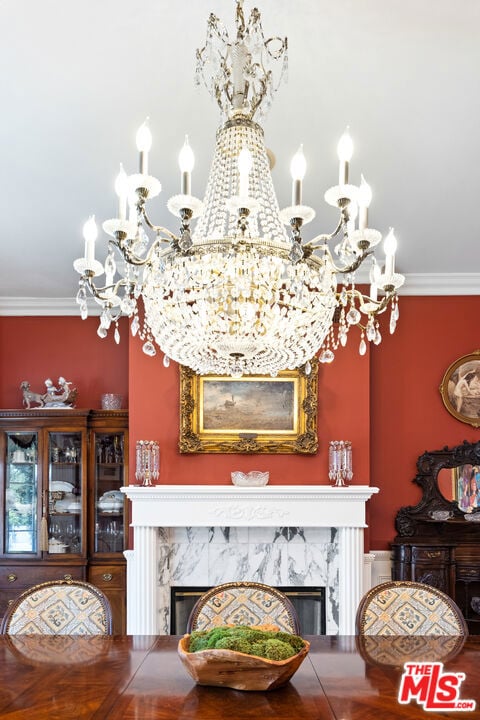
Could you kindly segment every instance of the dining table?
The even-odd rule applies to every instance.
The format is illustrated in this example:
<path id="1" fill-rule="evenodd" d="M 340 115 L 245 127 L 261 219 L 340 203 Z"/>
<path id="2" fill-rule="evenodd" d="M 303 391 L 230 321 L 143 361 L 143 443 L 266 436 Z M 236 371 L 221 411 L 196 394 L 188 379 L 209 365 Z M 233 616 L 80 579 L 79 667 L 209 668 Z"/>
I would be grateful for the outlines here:
<path id="1" fill-rule="evenodd" d="M 0 718 L 39 720 L 81 720 L 85 719 L 146 720 L 154 719 L 171 720 L 263 720 L 270 718 L 277 720 L 380 720 L 422 718 L 480 718 L 480 635 L 464 638 L 400 636 L 305 636 L 310 642 L 309 653 L 291 679 L 282 687 L 268 691 L 242 691 L 220 686 L 203 686 L 195 683 L 182 663 L 178 653 L 179 636 L 90 636 L 2 635 L 0 639 L 1 684 L 0 689 Z M 445 684 L 436 688 L 429 675 L 422 685 L 410 681 L 410 697 L 399 703 L 399 692 L 406 665 L 415 669 L 433 666 L 450 678 L 457 678 L 456 696 L 471 706 L 462 710 L 448 708 L 427 710 L 422 702 L 422 689 L 429 688 L 428 698 L 435 701 L 446 697 L 432 691 L 445 689 Z"/>

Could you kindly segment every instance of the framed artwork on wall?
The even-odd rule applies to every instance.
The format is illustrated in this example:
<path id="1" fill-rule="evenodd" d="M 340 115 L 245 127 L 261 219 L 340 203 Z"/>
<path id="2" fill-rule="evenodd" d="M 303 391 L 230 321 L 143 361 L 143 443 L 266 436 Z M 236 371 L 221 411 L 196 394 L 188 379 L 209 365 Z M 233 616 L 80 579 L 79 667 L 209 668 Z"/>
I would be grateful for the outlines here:
<path id="1" fill-rule="evenodd" d="M 315 357 L 310 363 L 312 371 L 307 375 L 304 368 L 283 371 L 276 377 L 257 375 L 238 378 L 215 375 L 200 376 L 188 368 L 180 366 L 180 433 L 179 448 L 181 453 L 286 453 L 315 454 L 318 448 L 317 422 L 318 362 Z"/>
<path id="2" fill-rule="evenodd" d="M 480 349 L 460 358 L 450 365 L 445 373 L 440 386 L 441 397 L 446 408 L 454 417 L 477 428 L 480 427 Z"/>

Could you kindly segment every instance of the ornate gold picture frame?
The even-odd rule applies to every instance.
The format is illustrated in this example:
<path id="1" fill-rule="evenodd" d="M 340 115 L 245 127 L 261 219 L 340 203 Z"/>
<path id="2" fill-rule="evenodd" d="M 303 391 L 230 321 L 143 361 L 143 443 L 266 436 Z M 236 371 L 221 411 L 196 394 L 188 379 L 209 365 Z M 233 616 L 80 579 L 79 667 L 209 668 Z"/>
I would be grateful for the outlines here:
<path id="1" fill-rule="evenodd" d="M 480 349 L 461 357 L 449 366 L 443 378 L 439 389 L 445 407 L 455 418 L 476 428 L 480 428 Z"/>
<path id="2" fill-rule="evenodd" d="M 181 453 L 286 453 L 315 454 L 318 448 L 317 427 L 318 359 L 311 360 L 311 373 L 307 375 L 304 368 L 284 371 L 274 378 L 260 375 L 237 378 L 214 375 L 200 376 L 188 368 L 180 366 L 180 433 L 179 448 Z"/>

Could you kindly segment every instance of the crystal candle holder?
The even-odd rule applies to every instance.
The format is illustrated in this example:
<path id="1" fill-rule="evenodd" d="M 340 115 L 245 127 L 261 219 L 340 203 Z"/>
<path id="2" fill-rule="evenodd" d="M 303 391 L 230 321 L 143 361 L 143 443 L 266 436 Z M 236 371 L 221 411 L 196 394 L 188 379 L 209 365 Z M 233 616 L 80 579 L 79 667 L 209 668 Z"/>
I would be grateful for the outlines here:
<path id="1" fill-rule="evenodd" d="M 339 487 L 347 486 L 349 481 L 353 478 L 352 461 L 352 454 L 351 441 L 331 441 L 329 445 L 329 478 L 334 486 Z"/>
<path id="2" fill-rule="evenodd" d="M 143 486 L 152 486 L 159 476 L 159 461 L 160 455 L 158 442 L 154 441 L 139 440 L 136 444 L 136 469 L 135 476 L 138 483 Z"/>

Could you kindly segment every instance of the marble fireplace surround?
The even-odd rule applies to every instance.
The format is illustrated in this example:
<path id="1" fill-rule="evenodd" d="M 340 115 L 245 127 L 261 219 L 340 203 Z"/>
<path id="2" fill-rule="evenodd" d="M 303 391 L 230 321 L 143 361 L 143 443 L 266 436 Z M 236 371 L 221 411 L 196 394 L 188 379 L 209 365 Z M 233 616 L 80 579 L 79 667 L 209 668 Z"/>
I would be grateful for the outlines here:
<path id="1" fill-rule="evenodd" d="M 131 514 L 135 549 L 124 552 L 127 559 L 127 634 L 149 634 L 168 633 L 169 584 L 209 586 L 228 580 L 250 579 L 278 585 L 326 585 L 326 595 L 337 609 L 336 617 L 332 617 L 331 606 L 327 606 L 327 633 L 355 634 L 355 610 L 364 591 L 363 582 L 365 513 L 366 503 L 379 488 L 361 485 L 340 488 L 320 485 L 246 487 L 209 485 L 159 485 L 151 487 L 128 486 L 121 489 L 132 503 Z M 216 565 L 216 576 L 191 580 L 188 574 L 176 575 L 173 571 L 183 548 L 183 560 L 189 556 L 191 572 L 202 567 L 202 554 L 211 552 L 211 563 Z M 247 547 L 251 564 L 246 577 L 236 576 L 218 574 L 219 557 L 228 565 L 227 557 L 236 557 L 236 548 Z M 277 568 L 269 574 L 258 574 L 258 558 L 267 559 L 275 541 L 275 555 L 271 560 Z M 286 578 L 281 576 L 279 565 L 287 560 L 289 567 Z M 228 541 L 229 547 L 222 547 L 223 555 L 213 545 Z M 320 562 L 323 557 L 323 564 L 330 562 L 330 568 L 322 568 Z M 307 557 L 309 564 L 308 572 L 303 565 Z M 290 582 L 292 567 L 296 582 Z M 287 548 L 279 546 L 291 538 Z M 294 532 L 281 532 L 290 527 Z"/>

